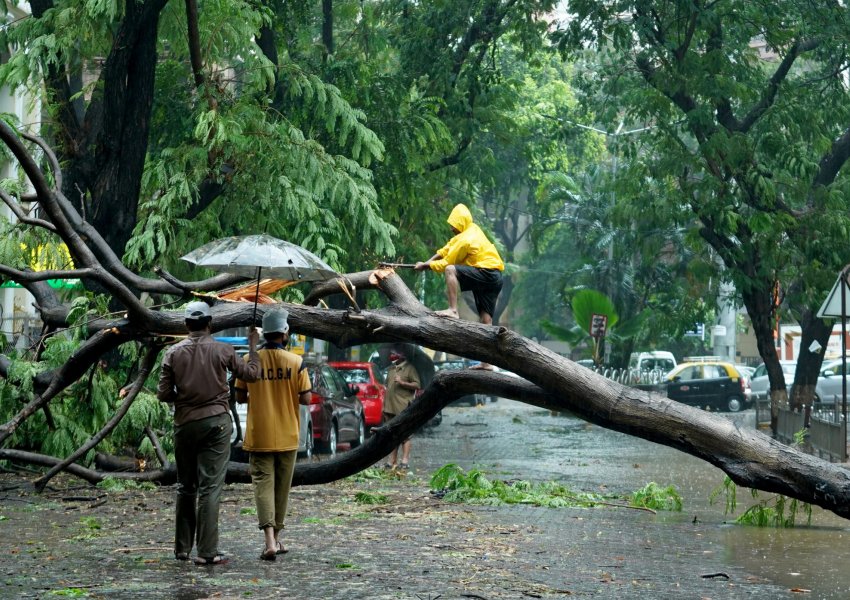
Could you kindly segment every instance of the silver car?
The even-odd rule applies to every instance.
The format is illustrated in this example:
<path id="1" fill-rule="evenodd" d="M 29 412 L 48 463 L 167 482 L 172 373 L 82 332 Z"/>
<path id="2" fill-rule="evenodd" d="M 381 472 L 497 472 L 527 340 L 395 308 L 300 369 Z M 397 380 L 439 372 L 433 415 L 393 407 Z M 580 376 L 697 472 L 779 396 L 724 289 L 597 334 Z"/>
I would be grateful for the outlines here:
<path id="1" fill-rule="evenodd" d="M 840 400 L 842 396 L 842 389 L 844 377 L 842 375 L 842 359 L 835 359 L 824 363 L 821 368 L 817 382 L 815 392 L 815 402 L 824 402 L 830 404 L 835 400 Z M 850 374 L 850 360 L 848 360 L 848 374 Z"/>
<path id="2" fill-rule="evenodd" d="M 765 364 L 760 364 L 749 379 L 751 398 L 754 402 L 767 400 L 770 387 L 769 380 Z M 797 362 L 792 360 L 779 360 L 785 378 L 786 388 L 790 395 L 790 389 L 793 383 Z"/>

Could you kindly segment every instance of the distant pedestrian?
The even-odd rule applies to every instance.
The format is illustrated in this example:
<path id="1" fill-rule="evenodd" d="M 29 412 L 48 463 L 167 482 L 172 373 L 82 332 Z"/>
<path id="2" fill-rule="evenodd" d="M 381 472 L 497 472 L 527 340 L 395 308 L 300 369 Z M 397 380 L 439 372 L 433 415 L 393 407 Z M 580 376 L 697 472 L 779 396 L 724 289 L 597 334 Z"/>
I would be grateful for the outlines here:
<path id="1" fill-rule="evenodd" d="M 299 445 L 300 419 L 299 405 L 309 405 L 311 393 L 311 381 L 300 356 L 286 350 L 289 328 L 287 310 L 279 309 L 265 313 L 262 321 L 265 344 L 258 352 L 261 364 L 261 376 L 256 382 L 250 383 L 239 380 L 235 382 L 237 402 L 248 403 L 246 430 L 243 449 L 249 452 L 250 468 L 254 491 L 259 527 L 264 533 L 265 547 L 259 558 L 272 561 L 288 551 L 278 538 L 283 528 Z"/>
<path id="2" fill-rule="evenodd" d="M 391 364 L 388 370 L 385 396 L 383 408 L 383 422 L 387 423 L 404 410 L 414 398 L 416 392 L 421 386 L 420 376 L 413 364 L 407 360 L 406 351 L 401 347 L 390 352 L 389 357 Z M 401 463 L 397 464 L 399 447 L 394 447 L 384 468 L 408 470 L 412 443 L 409 437 L 401 443 L 402 454 Z"/>
<path id="3" fill-rule="evenodd" d="M 447 220 L 454 236 L 426 262 L 416 262 L 414 269 L 421 271 L 429 267 L 432 271 L 445 273 L 447 298 L 449 305 L 448 309 L 436 312 L 436 314 L 458 318 L 458 297 L 460 291 L 473 291 L 480 323 L 491 325 L 498 297 L 502 288 L 504 263 L 495 246 L 486 236 L 481 228 L 474 223 L 470 210 L 463 204 L 457 204 L 451 212 Z M 481 363 L 473 368 L 492 369 L 488 363 Z"/>
<path id="4" fill-rule="evenodd" d="M 223 564 L 228 559 L 218 551 L 219 538 L 218 521 L 220 500 L 230 453 L 232 425 L 229 409 L 228 371 L 247 381 L 255 381 L 260 373 L 260 362 L 256 350 L 258 332 L 252 327 L 248 333 L 249 351 L 247 363 L 237 356 L 232 345 L 216 341 L 211 336 L 211 315 L 209 306 L 203 302 L 190 302 L 185 308 L 185 323 L 189 333 L 187 338 L 169 348 L 162 361 L 157 396 L 161 401 L 174 404 L 174 439 L 177 474 L 177 490 L 174 556 L 179 560 L 188 560 L 197 537 L 197 556 L 194 563 L 201 565 Z"/>

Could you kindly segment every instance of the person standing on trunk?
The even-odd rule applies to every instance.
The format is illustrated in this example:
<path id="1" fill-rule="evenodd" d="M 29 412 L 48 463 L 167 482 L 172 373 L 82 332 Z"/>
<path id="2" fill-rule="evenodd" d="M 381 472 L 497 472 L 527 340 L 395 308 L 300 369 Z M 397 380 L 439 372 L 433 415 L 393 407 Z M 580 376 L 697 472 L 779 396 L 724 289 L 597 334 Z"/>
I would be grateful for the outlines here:
<path id="1" fill-rule="evenodd" d="M 480 323 L 491 325 L 497 301 L 502 288 L 503 280 L 504 263 L 495 246 L 486 236 L 481 228 L 473 222 L 473 217 L 468 207 L 463 204 L 457 204 L 451 212 L 447 220 L 454 236 L 426 262 L 416 262 L 414 269 L 420 271 L 429 268 L 434 272 L 445 272 L 447 297 L 449 305 L 448 309 L 436 312 L 440 315 L 458 318 L 458 293 L 472 290 Z M 483 362 L 472 368 L 491 369 L 490 365 Z"/>
<path id="2" fill-rule="evenodd" d="M 249 332 L 249 353 L 247 363 L 238 357 L 232 345 L 216 341 L 211 336 L 211 316 L 209 306 L 203 302 L 191 302 L 185 306 L 185 321 L 189 336 L 168 349 L 162 361 L 157 393 L 158 400 L 174 405 L 174 439 L 177 474 L 177 492 L 174 554 L 178 560 L 188 560 L 197 539 L 196 565 L 224 564 L 228 560 L 218 549 L 219 538 L 218 521 L 220 500 L 229 458 L 232 424 L 229 408 L 228 372 L 248 381 L 255 381 L 260 375 L 260 362 L 256 350 L 258 333 L 252 326 Z"/>
<path id="3" fill-rule="evenodd" d="M 311 383 L 308 372 L 301 357 L 285 349 L 289 331 L 288 313 L 284 308 L 264 313 L 262 324 L 265 343 L 259 354 L 261 367 L 259 380 L 252 383 L 237 379 L 235 385 L 237 402 L 248 403 L 246 431 L 243 447 L 250 455 L 250 470 L 254 491 L 259 527 L 264 533 L 265 548 L 259 557 L 264 560 L 274 561 L 278 555 L 286 553 L 287 549 L 278 539 L 283 528 L 296 461 L 299 442 L 300 422 L 299 404 L 308 406 L 311 395 Z"/>

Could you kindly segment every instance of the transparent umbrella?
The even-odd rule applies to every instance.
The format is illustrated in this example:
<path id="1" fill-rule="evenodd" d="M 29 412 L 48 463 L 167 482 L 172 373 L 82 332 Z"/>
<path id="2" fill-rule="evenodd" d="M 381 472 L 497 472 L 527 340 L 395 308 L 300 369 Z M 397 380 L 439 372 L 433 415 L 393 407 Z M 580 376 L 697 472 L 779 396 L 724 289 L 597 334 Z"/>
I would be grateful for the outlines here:
<path id="1" fill-rule="evenodd" d="M 332 280 L 340 275 L 315 254 L 298 245 L 264 234 L 259 235 L 233 236 L 212 241 L 180 258 L 190 263 L 215 270 L 244 276 L 257 278 L 258 289 L 261 275 L 292 282 Z M 255 298 L 254 314 L 256 318 L 256 299 Z"/>

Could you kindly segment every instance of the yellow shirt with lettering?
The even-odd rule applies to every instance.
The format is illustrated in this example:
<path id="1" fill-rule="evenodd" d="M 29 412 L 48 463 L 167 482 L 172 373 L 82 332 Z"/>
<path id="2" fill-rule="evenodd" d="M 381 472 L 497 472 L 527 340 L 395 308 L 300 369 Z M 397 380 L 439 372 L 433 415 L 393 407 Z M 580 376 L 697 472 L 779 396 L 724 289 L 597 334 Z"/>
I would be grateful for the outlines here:
<path id="1" fill-rule="evenodd" d="M 243 449 L 252 452 L 280 452 L 298 449 L 300 423 L 299 404 L 299 394 L 311 390 L 311 384 L 308 372 L 300 356 L 280 348 L 264 348 L 258 351 L 261 366 L 259 379 L 255 382 L 250 383 L 237 379 L 234 387 L 248 391 L 248 411 Z"/>

